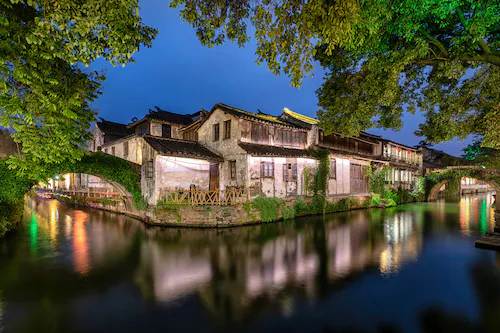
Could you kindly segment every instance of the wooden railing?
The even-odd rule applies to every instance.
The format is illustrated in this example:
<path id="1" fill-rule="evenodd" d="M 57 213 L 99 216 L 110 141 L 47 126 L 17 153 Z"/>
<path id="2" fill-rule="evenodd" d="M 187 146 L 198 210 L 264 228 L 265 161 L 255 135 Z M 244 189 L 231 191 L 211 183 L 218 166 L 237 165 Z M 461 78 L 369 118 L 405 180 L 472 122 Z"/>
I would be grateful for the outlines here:
<path id="1" fill-rule="evenodd" d="M 233 205 L 249 202 L 249 194 L 247 189 L 237 188 L 230 188 L 232 189 L 220 190 L 190 190 L 170 191 L 160 190 L 160 197 L 159 201 L 164 202 L 171 202 L 179 204 L 198 205 Z"/>
<path id="2" fill-rule="evenodd" d="M 66 190 L 57 190 L 57 193 L 62 193 L 66 195 L 74 196 L 78 196 L 92 198 L 119 198 L 123 196 L 121 194 L 117 192 L 113 192 L 107 189 L 105 190 L 107 191 L 97 191 L 89 189 L 84 189 L 74 190 L 72 189 L 68 190 L 64 189 Z"/>

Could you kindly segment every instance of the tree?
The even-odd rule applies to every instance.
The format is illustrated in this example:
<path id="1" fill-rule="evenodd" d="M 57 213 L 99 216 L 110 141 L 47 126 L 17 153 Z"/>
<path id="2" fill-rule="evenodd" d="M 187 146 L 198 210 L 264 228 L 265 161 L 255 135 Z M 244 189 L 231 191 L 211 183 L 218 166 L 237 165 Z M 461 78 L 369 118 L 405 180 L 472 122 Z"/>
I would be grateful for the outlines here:
<path id="1" fill-rule="evenodd" d="M 55 166 L 62 163 L 72 163 L 82 158 L 85 153 L 82 149 L 90 137 L 90 127 L 96 115 L 89 104 L 100 94 L 100 85 L 105 78 L 96 71 L 91 71 L 85 68 L 98 58 L 102 58 L 114 65 L 125 64 L 134 61 L 132 56 L 142 45 L 150 47 L 157 31 L 143 24 L 139 15 L 138 0 L 26 0 L 0 0 L 0 126 L 11 129 L 13 140 L 22 144 L 22 153 L 9 159 L 10 166 L 16 168 L 20 174 L 36 179 L 47 178 Z"/>
<path id="2" fill-rule="evenodd" d="M 500 168 L 500 150 L 484 147 L 481 139 L 477 139 L 471 144 L 462 150 L 463 152 L 462 157 L 467 160 L 472 162 L 473 164 L 478 165 L 485 167 L 492 168 Z"/>
<path id="3" fill-rule="evenodd" d="M 203 45 L 212 46 L 230 40 L 242 45 L 249 41 L 248 22 L 254 26 L 257 45 L 257 63 L 266 62 L 270 70 L 276 74 L 283 72 L 290 76 L 293 85 L 299 85 L 306 74 L 312 74 L 314 58 L 318 60 L 327 70 L 325 81 L 317 92 L 320 108 L 318 115 L 326 132 L 336 131 L 346 135 L 357 135 L 360 131 L 373 127 L 398 129 L 402 127 L 401 117 L 405 110 L 413 113 L 418 109 L 424 113 L 426 121 L 420 127 L 416 134 L 426 137 L 431 144 L 475 134 L 484 136 L 483 145 L 490 147 L 500 147 L 500 34 L 500 2 L 496 0 L 364 0 L 360 1 L 308 0 L 215 1 L 189 0 L 172 0 L 172 7 L 182 7 L 181 18 L 192 24 Z"/>

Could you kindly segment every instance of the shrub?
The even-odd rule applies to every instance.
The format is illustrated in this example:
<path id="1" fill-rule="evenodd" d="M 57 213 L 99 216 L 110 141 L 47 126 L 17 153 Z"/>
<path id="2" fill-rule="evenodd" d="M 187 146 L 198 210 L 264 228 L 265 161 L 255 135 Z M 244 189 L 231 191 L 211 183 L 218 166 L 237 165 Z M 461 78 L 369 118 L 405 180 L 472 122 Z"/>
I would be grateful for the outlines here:
<path id="1" fill-rule="evenodd" d="M 371 199 L 370 197 L 370 202 L 371 206 L 372 206 L 376 207 L 380 205 L 381 199 L 381 198 L 380 194 L 372 194 Z"/>
<path id="2" fill-rule="evenodd" d="M 305 202 L 302 197 L 297 197 L 295 202 L 294 204 L 294 208 L 296 215 L 301 215 L 308 212 L 308 206 Z"/>
<path id="3" fill-rule="evenodd" d="M 281 206 L 286 202 L 280 198 L 269 198 L 261 196 L 257 196 L 256 198 L 252 200 L 252 207 L 260 210 L 262 222 L 269 222 L 274 221 L 278 219 L 278 211 Z"/>
<path id="4" fill-rule="evenodd" d="M 286 206 L 281 209 L 281 213 L 283 220 L 290 220 L 294 218 L 295 216 L 295 210 L 293 206 Z"/>

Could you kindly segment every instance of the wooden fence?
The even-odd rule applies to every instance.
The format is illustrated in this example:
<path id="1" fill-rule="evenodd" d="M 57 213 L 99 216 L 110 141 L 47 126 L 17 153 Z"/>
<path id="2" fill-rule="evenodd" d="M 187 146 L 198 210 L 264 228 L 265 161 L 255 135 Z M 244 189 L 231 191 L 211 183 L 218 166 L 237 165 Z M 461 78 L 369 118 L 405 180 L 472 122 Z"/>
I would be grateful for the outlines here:
<path id="1" fill-rule="evenodd" d="M 206 190 L 191 190 L 169 191 L 160 191 L 160 202 L 173 202 L 178 204 L 201 205 L 233 205 L 249 202 L 249 192 L 245 189 L 230 188 L 232 189 L 220 190 L 214 190 L 210 191 Z"/>
<path id="2" fill-rule="evenodd" d="M 58 190 L 57 193 L 62 193 L 66 195 L 72 196 L 76 196 L 92 198 L 110 198 L 115 199 L 123 197 L 120 193 L 116 192 L 113 192 L 107 189 L 105 191 L 101 190 L 97 191 L 94 189 L 81 189 L 77 190 L 75 189 L 72 189 L 68 190 Z"/>

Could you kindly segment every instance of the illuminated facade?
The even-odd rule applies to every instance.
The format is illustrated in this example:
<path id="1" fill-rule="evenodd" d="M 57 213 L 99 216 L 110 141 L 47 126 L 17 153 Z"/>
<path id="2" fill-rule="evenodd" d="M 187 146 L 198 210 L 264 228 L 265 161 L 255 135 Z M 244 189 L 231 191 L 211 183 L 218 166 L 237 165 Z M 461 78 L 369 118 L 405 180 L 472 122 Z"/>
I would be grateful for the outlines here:
<path id="1" fill-rule="evenodd" d="M 337 133 L 325 133 L 317 120 L 302 115 L 285 108 L 279 117 L 260 112 L 254 113 L 218 103 L 208 112 L 203 110 L 192 115 L 175 114 L 159 109 L 152 111 L 140 120 L 135 117 L 129 125 L 114 123 L 101 119 L 94 128 L 94 137 L 89 146 L 90 151 L 102 151 L 141 165 L 141 185 L 143 194 L 150 204 L 156 204 L 162 192 L 184 190 L 211 190 L 244 189 L 251 198 L 258 195 L 283 198 L 309 194 L 312 171 L 320 162 L 311 152 L 311 148 L 329 151 L 331 168 L 328 180 L 328 196 L 369 195 L 368 169 L 371 165 L 391 167 L 391 174 L 387 181 L 391 186 L 412 189 L 417 179 L 421 174 L 422 156 L 418 150 L 385 140 L 378 136 L 362 132 L 359 137 L 343 137 Z"/>

